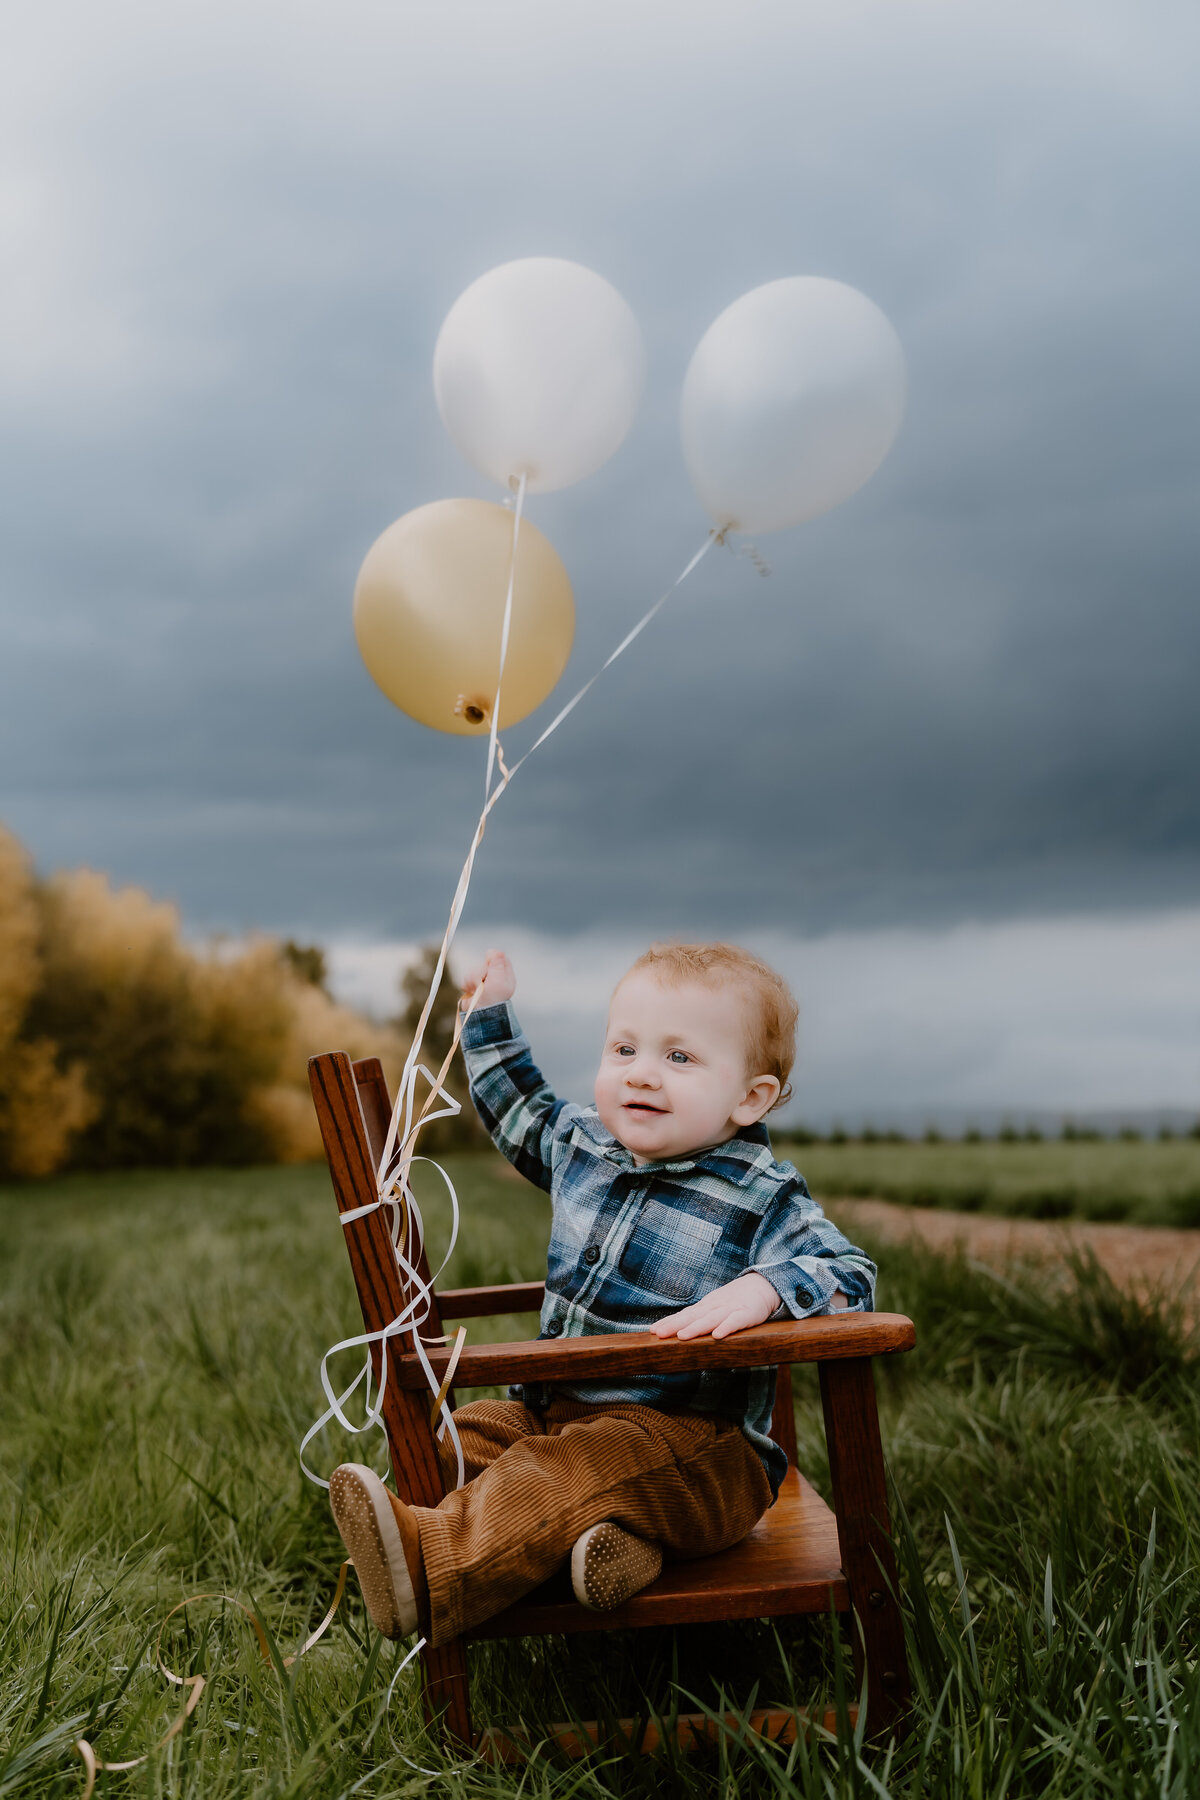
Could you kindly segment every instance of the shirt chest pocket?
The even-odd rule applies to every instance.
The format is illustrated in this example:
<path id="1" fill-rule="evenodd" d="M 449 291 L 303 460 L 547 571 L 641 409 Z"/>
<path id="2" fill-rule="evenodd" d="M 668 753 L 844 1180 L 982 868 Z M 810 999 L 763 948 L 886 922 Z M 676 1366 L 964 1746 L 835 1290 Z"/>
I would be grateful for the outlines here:
<path id="1" fill-rule="evenodd" d="M 721 1265 L 714 1262 L 714 1251 L 721 1236 L 721 1225 L 694 1215 L 685 1210 L 649 1199 L 643 1207 L 619 1263 L 621 1273 L 632 1286 L 676 1302 L 687 1303 L 714 1289 L 730 1277 Z"/>

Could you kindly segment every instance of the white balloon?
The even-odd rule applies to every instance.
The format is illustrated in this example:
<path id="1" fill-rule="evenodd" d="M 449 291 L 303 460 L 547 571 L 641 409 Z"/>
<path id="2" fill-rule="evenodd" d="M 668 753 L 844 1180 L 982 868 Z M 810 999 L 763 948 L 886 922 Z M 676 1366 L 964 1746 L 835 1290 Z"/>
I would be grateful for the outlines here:
<path id="1" fill-rule="evenodd" d="M 635 416 L 645 380 L 645 354 L 639 327 L 627 303 L 611 284 L 581 264 L 538 256 L 504 264 L 483 275 L 462 293 L 445 319 L 435 347 L 433 370 L 436 401 L 451 439 L 477 469 L 508 487 L 523 473 L 530 492 L 544 492 L 570 485 L 598 469 L 623 441 Z"/>
<path id="2" fill-rule="evenodd" d="M 683 386 L 681 419 L 685 464 L 700 500 L 718 526 L 741 532 L 769 532 L 818 516 L 852 495 L 880 465 L 895 439 L 903 415 L 907 386 L 904 354 L 897 335 L 882 310 L 856 289 L 826 278 L 796 277 L 773 281 L 740 297 L 715 320 L 694 352 Z"/>

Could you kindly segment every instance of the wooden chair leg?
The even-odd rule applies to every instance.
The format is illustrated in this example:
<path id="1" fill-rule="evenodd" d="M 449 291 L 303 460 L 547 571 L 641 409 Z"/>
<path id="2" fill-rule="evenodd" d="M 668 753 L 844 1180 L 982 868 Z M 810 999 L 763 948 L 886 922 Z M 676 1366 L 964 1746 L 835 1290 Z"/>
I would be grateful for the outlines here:
<path id="1" fill-rule="evenodd" d="M 865 1657 L 869 1730 L 873 1733 L 895 1729 L 907 1709 L 911 1695 L 887 1503 L 886 1487 L 872 1364 L 869 1358 L 822 1361 L 820 1368 L 822 1400 L 842 1564 L 857 1619 L 854 1634 L 855 1669 L 860 1682 Z"/>
<path id="2" fill-rule="evenodd" d="M 771 1425 L 771 1437 L 785 1451 L 790 1467 L 797 1468 L 798 1458 L 791 1367 L 782 1364 L 778 1369 L 776 1388 Z"/>
<path id="3" fill-rule="evenodd" d="M 423 1707 L 427 1723 L 440 1728 L 447 1736 L 473 1748 L 466 1644 L 462 1638 L 457 1638 L 438 1648 L 425 1647 L 420 1655 Z"/>

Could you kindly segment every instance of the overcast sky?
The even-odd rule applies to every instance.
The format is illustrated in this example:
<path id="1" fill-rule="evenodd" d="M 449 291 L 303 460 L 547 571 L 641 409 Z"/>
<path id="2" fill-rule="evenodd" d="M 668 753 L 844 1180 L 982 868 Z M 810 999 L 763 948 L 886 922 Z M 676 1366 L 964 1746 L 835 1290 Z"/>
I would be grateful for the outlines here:
<path id="1" fill-rule="evenodd" d="M 484 846 L 468 919 L 473 942 L 518 932 L 530 969 L 594 968 L 652 935 L 720 933 L 772 944 L 833 1025 L 859 1019 L 857 1045 L 838 1049 L 842 1096 L 964 1098 L 961 1058 L 916 1055 L 862 1000 L 867 970 L 902 1002 L 912 977 L 950 1032 L 966 954 L 981 1028 L 1007 1032 L 985 1087 L 997 1104 L 1035 1090 L 1052 1104 L 1192 1101 L 1200 1091 L 1200 704 L 1200 390 L 1196 5 L 938 0 L 686 0 L 192 3 L 43 4 L 9 20 L 0 72 L 0 509 L 0 815 L 47 868 L 87 862 L 178 900 L 190 931 L 280 929 L 334 943 L 351 986 L 369 967 L 382 1005 L 403 947 L 438 934 L 479 799 L 480 743 L 431 733 L 392 710 L 359 665 L 348 612 L 357 565 L 384 525 L 424 500 L 490 491 L 444 437 L 429 381 L 435 332 L 461 287 L 494 263 L 533 253 L 578 258 L 616 282 L 643 323 L 651 363 L 646 401 L 628 442 L 597 477 L 529 508 L 569 566 L 580 618 L 567 684 L 580 680 L 698 547 L 706 526 L 678 450 L 678 387 L 695 342 L 738 293 L 785 274 L 825 274 L 861 287 L 892 317 L 910 359 L 910 411 L 892 456 L 864 491 L 824 520 L 760 541 L 772 575 L 717 553 L 507 795 Z M 1108 1044 L 1081 1093 L 1079 1052 Z"/>

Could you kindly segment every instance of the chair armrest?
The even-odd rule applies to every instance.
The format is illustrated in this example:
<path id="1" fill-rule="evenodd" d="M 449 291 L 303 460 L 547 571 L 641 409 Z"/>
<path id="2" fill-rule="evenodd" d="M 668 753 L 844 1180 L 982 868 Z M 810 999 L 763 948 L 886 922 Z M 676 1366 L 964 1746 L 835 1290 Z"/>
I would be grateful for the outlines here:
<path id="1" fill-rule="evenodd" d="M 782 1321 L 749 1328 L 722 1340 L 660 1338 L 649 1332 L 605 1334 L 464 1347 L 454 1372 L 455 1387 L 494 1385 L 512 1381 L 584 1380 L 596 1377 L 621 1377 L 870 1357 L 907 1351 L 915 1344 L 915 1329 L 907 1316 L 879 1313 L 842 1313 L 794 1321 Z M 427 1379 L 414 1355 L 395 1357 L 393 1371 L 401 1388 L 424 1388 Z M 448 1365 L 448 1349 L 428 1349 L 428 1360 L 439 1379 Z"/>
<path id="2" fill-rule="evenodd" d="M 544 1293 L 544 1282 L 540 1282 L 444 1290 L 438 1290 L 435 1295 L 442 1318 L 469 1318 L 502 1314 L 540 1311 Z"/>

